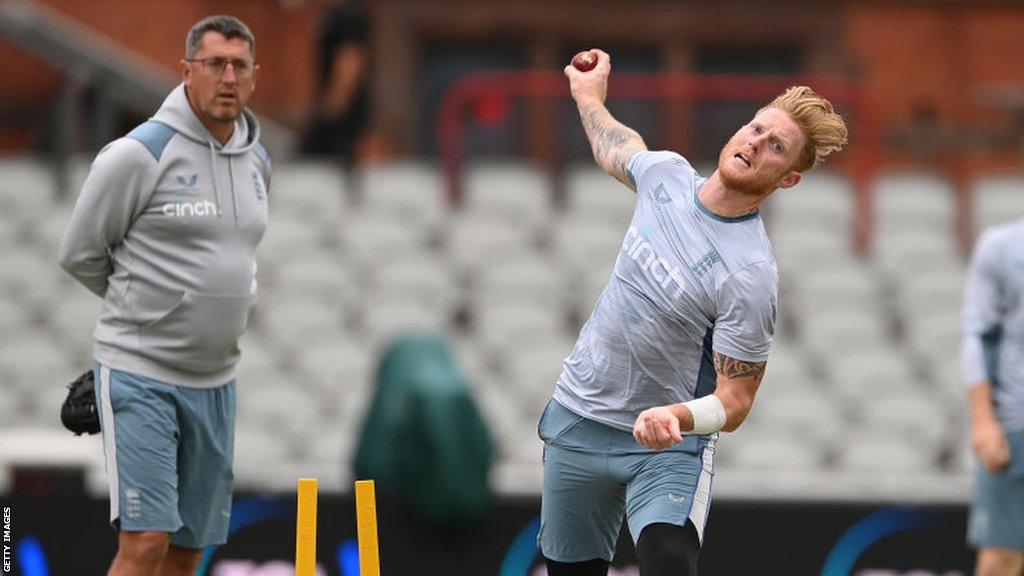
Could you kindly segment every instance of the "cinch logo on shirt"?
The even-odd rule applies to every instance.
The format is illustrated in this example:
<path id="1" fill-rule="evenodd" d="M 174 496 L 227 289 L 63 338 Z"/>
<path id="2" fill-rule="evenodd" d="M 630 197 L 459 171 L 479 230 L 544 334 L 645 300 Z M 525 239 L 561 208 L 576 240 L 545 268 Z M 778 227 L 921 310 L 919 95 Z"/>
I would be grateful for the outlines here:
<path id="1" fill-rule="evenodd" d="M 164 215 L 172 217 L 190 217 L 195 216 L 206 217 L 219 216 L 216 204 L 208 200 L 200 200 L 193 202 L 186 202 L 182 201 L 168 202 L 161 207 L 161 211 Z"/>
<path id="2" fill-rule="evenodd" d="M 622 250 L 659 284 L 663 289 L 668 289 L 669 285 L 674 282 L 676 286 L 673 296 L 678 298 L 684 291 L 685 278 L 679 266 L 674 266 L 656 254 L 652 244 L 642 237 L 636 226 L 631 226 L 627 232 L 623 245 Z"/>

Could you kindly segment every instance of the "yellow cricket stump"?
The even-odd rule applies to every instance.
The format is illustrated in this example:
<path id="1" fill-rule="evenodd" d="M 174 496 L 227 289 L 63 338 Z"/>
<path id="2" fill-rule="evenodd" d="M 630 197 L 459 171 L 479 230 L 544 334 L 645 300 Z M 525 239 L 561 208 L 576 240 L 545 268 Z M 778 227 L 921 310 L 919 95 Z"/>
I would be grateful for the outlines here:
<path id="1" fill-rule="evenodd" d="M 355 492 L 358 546 L 359 552 L 360 576 L 380 576 L 380 568 L 374 480 L 361 480 L 355 482 Z M 298 573 L 297 576 L 305 576 Z"/>
<path id="2" fill-rule="evenodd" d="M 298 483 L 297 517 L 296 524 L 296 548 L 295 571 L 296 576 L 315 576 L 316 566 L 317 505 L 318 480 L 311 478 L 299 478 Z"/>

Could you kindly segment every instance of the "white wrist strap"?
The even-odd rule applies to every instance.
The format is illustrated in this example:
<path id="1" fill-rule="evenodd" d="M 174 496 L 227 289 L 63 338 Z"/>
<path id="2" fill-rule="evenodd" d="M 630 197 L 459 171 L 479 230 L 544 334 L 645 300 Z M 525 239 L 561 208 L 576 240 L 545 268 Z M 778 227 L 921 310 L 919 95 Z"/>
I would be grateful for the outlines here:
<path id="1" fill-rule="evenodd" d="M 724 426 L 726 422 L 726 416 L 725 409 L 723 405 L 716 395 L 710 394 L 700 398 L 685 402 L 684 405 L 688 407 L 692 414 L 694 423 L 693 429 L 687 432 L 694 434 L 701 435 L 709 434 L 720 431 Z"/>

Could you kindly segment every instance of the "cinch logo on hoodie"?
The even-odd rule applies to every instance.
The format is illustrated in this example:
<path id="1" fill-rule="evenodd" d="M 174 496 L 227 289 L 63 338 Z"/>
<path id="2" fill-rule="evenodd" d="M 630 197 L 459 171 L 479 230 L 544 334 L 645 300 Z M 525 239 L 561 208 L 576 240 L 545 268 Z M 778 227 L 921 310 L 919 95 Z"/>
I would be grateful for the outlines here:
<path id="1" fill-rule="evenodd" d="M 172 202 L 168 202 L 161 207 L 161 211 L 164 215 L 172 217 L 212 217 L 219 216 L 217 206 L 212 202 L 208 200 L 200 200 L 193 202 L 189 202 L 179 200 Z"/>

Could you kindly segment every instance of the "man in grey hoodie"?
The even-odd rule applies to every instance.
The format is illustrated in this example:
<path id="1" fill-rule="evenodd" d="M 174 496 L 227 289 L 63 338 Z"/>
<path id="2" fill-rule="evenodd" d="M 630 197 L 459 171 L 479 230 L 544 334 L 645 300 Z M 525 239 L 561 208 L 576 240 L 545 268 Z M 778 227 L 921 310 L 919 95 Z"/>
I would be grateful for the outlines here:
<path id="1" fill-rule="evenodd" d="M 206 545 L 225 543 L 231 507 L 235 404 L 235 370 L 239 355 L 238 343 L 256 299 L 255 251 L 266 227 L 271 161 L 259 141 L 259 125 L 245 107 L 256 85 L 255 39 L 246 25 L 232 16 L 212 16 L 199 21 L 187 34 L 185 57 L 180 64 L 183 79 L 151 119 L 103 148 L 92 165 L 64 237 L 60 257 L 61 267 L 105 301 L 95 329 L 95 377 L 111 499 L 111 522 L 119 531 L 119 548 L 110 575 L 193 575 Z"/>

